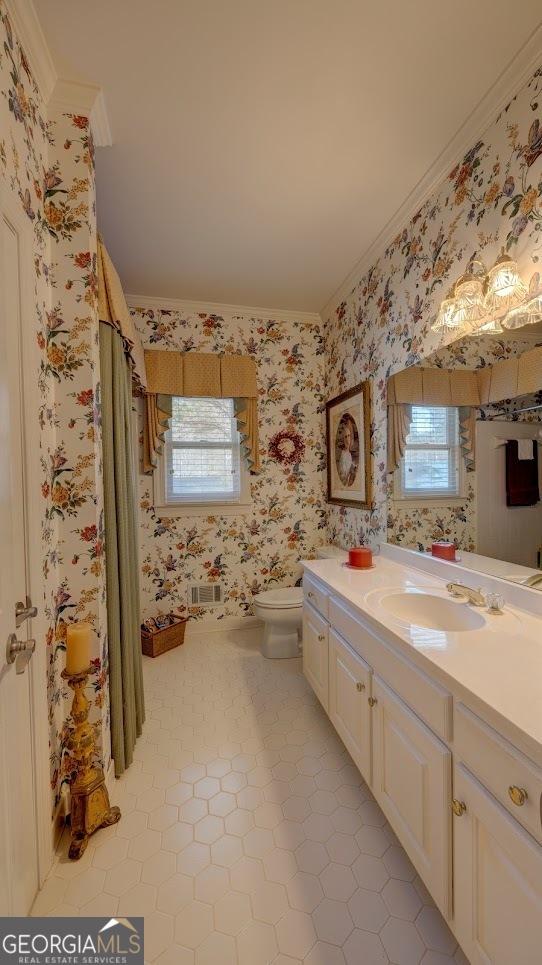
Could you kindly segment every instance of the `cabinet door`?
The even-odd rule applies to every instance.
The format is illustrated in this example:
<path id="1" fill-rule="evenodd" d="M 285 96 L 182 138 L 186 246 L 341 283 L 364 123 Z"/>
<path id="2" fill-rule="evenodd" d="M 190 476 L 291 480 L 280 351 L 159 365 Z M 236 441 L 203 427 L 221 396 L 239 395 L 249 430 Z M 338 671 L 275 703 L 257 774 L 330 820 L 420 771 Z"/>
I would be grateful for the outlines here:
<path id="1" fill-rule="evenodd" d="M 329 635 L 329 714 L 330 718 L 366 781 L 370 783 L 371 777 L 371 710 L 368 699 L 371 695 L 371 668 L 331 629 Z"/>
<path id="2" fill-rule="evenodd" d="M 305 604 L 303 612 L 303 672 L 326 711 L 328 710 L 328 636 L 329 628 L 327 623 L 309 604 Z"/>
<path id="3" fill-rule="evenodd" d="M 461 764 L 454 768 L 454 798 L 467 806 L 462 815 L 454 817 L 454 896 L 456 935 L 472 965 L 539 965 L 542 960 L 542 850 L 535 840 L 511 817 L 482 785 Z"/>
<path id="4" fill-rule="evenodd" d="M 413 863 L 443 914 L 449 918 L 451 886 L 451 752 L 379 677 L 374 674 L 373 681 L 373 769 L 373 791 L 381 807 Z"/>

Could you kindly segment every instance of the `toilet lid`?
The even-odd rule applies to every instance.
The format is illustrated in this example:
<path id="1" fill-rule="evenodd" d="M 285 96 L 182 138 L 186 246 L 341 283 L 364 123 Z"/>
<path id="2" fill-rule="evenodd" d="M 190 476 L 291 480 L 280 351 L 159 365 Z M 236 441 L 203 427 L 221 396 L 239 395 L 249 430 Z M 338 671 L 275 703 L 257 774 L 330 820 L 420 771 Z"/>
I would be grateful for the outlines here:
<path id="1" fill-rule="evenodd" d="M 302 606 L 303 600 L 303 592 L 301 587 L 294 586 L 292 587 L 278 588 L 265 591 L 255 596 L 255 602 L 264 606 L 280 609 L 292 608 Z"/>

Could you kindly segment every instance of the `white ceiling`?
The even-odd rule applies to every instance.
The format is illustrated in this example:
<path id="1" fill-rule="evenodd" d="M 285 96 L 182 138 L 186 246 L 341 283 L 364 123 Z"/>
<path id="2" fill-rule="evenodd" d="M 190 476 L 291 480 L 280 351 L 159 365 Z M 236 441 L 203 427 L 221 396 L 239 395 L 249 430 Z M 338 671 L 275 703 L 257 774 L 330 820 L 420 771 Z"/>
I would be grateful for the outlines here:
<path id="1" fill-rule="evenodd" d="M 320 310 L 538 24 L 541 0 L 455 0 L 454 4 L 422 0 L 200 0 L 35 0 L 35 5 L 60 74 L 103 86 L 115 144 L 97 151 L 98 222 L 127 291 L 139 294 L 310 311 Z"/>

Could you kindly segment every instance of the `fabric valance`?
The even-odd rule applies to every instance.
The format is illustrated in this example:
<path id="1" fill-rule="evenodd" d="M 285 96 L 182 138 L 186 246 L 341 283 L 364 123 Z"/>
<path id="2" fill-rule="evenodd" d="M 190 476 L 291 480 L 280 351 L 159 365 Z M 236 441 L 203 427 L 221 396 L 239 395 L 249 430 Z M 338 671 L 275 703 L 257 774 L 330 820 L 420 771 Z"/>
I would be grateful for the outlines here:
<path id="1" fill-rule="evenodd" d="M 537 346 L 518 357 L 502 360 L 477 371 L 480 393 L 480 404 L 500 402 L 504 399 L 531 394 L 542 389 L 542 346 Z"/>
<path id="2" fill-rule="evenodd" d="M 460 369 L 453 370 L 437 368 L 427 368 L 412 366 L 390 377 L 387 387 L 388 395 L 388 404 L 404 403 L 420 405 L 451 406 L 480 406 L 480 395 L 476 370 Z"/>
<path id="3" fill-rule="evenodd" d="M 119 332 L 122 336 L 125 353 L 130 362 L 132 371 L 132 380 L 138 390 L 145 390 L 147 384 L 144 355 L 142 345 L 126 302 L 119 277 L 102 240 L 99 235 L 97 249 L 98 295 L 98 304 L 99 320 L 111 326 Z"/>
<path id="4" fill-rule="evenodd" d="M 144 351 L 147 376 L 147 391 L 145 402 L 143 467 L 145 473 L 152 473 L 156 467 L 171 414 L 171 397 L 233 398 L 237 425 L 250 470 L 255 473 L 260 471 L 257 404 L 258 393 L 255 360 L 250 356 L 228 354 L 224 355 L 192 352 L 183 353 L 170 351 Z"/>
<path id="5" fill-rule="evenodd" d="M 228 354 L 221 355 L 217 354 L 190 352 L 184 353 L 169 351 L 145 351 L 145 365 L 147 373 L 147 389 L 149 393 L 190 397 L 257 398 L 258 394 L 255 361 L 251 356 Z"/>

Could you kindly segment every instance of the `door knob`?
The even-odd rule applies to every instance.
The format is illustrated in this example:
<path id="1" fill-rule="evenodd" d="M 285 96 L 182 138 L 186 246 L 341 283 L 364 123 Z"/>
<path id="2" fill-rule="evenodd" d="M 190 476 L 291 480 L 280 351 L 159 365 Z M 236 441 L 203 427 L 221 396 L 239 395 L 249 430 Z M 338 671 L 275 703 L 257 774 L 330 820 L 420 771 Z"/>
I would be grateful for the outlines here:
<path id="1" fill-rule="evenodd" d="M 13 664 L 16 660 L 16 674 L 23 674 L 27 665 L 35 649 L 36 641 L 32 639 L 24 641 L 19 641 L 14 633 L 9 635 L 6 648 L 6 660 L 8 664 Z"/>
<path id="2" fill-rule="evenodd" d="M 452 809 L 454 813 L 457 817 L 460 817 L 467 811 L 466 804 L 462 801 L 454 798 L 452 801 Z"/>
<path id="3" fill-rule="evenodd" d="M 361 682 L 357 682 L 356 684 L 356 688 L 359 693 L 365 689 L 365 685 Z"/>
<path id="4" fill-rule="evenodd" d="M 20 627 L 26 620 L 36 617 L 38 612 L 37 607 L 31 605 L 31 601 L 27 598 L 26 604 L 21 601 L 17 602 L 15 608 L 16 628 Z"/>

